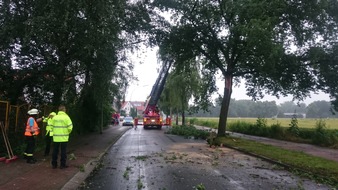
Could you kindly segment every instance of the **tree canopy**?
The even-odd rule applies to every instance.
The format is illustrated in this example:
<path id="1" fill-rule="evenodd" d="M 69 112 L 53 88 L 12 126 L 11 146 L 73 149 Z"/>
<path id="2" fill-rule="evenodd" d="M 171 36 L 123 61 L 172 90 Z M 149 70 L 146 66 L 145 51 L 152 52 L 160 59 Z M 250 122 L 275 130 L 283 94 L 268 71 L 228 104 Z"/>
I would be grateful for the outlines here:
<path id="1" fill-rule="evenodd" d="M 242 0 L 238 1 L 222 0 L 202 0 L 198 1 L 186 0 L 155 0 L 153 5 L 163 11 L 169 11 L 172 15 L 172 24 L 169 34 L 170 49 L 177 60 L 198 58 L 203 66 L 203 70 L 207 70 L 212 72 L 219 71 L 224 78 L 225 85 L 222 102 L 218 132 L 219 137 L 225 135 L 225 130 L 232 89 L 233 85 L 238 83 L 242 77 L 246 82 L 247 94 L 255 100 L 259 99 L 266 93 L 279 97 L 289 94 L 293 95 L 295 99 L 301 100 L 308 96 L 310 92 L 322 89 L 330 93 L 335 102 L 337 102 L 336 85 L 328 78 L 332 75 L 337 78 L 337 60 L 333 53 L 337 44 L 337 15 L 338 5 L 336 1 L 330 0 L 317 1 L 313 0 L 308 1 L 280 0 Z"/>
<path id="2" fill-rule="evenodd" d="M 192 83 L 180 89 L 187 95 L 182 97 L 182 108 L 185 108 L 189 98 L 194 97 L 195 105 L 202 107 L 209 105 L 211 93 L 217 90 L 215 83 L 215 74 L 220 73 L 224 80 L 218 135 L 224 135 L 231 97 L 232 87 L 242 79 L 246 80 L 247 94 L 257 101 L 266 93 L 279 97 L 290 94 L 300 101 L 314 91 L 321 90 L 331 95 L 333 105 L 338 108 L 337 90 L 338 64 L 337 24 L 338 18 L 338 2 L 334 0 L 237 0 L 169 0 L 135 1 L 108 0 L 104 1 L 71 0 L 67 1 L 21 0 L 0 0 L 0 98 L 8 100 L 13 104 L 28 103 L 34 105 L 50 104 L 56 106 L 62 103 L 67 105 L 77 118 L 73 117 L 79 131 L 95 130 L 103 117 L 110 117 L 112 101 L 122 102 L 128 81 L 133 78 L 132 71 L 133 65 L 127 57 L 127 52 L 133 52 L 142 41 L 151 46 L 159 46 L 163 52 L 175 61 L 175 67 L 180 74 L 172 77 L 179 81 L 184 74 L 198 75 L 193 68 L 201 68 L 198 72 L 200 79 L 198 93 L 193 92 Z M 166 20 L 165 13 L 170 13 L 170 20 Z"/>
<path id="3" fill-rule="evenodd" d="M 8 100 L 13 104 L 29 103 L 34 106 L 39 106 L 46 104 L 57 106 L 65 103 L 68 107 L 79 132 L 96 130 L 103 116 L 108 123 L 111 113 L 112 100 L 122 102 L 128 81 L 132 76 L 131 72 L 133 65 L 126 56 L 126 52 L 137 48 L 143 32 L 152 27 L 149 15 L 143 4 L 139 2 L 133 3 L 125 1 L 92 1 L 80 0 L 58 1 L 31 0 L 25 1 L 0 0 L 0 59 L 1 63 L 0 74 L 0 97 L 4 100 Z"/>

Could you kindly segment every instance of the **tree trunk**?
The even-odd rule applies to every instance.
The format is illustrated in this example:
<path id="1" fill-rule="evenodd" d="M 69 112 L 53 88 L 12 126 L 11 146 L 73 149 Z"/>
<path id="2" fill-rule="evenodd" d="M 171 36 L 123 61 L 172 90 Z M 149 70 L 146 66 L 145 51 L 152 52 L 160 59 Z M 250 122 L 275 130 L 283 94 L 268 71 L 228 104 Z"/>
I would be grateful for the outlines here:
<path id="1" fill-rule="evenodd" d="M 230 101 L 231 97 L 232 89 L 232 79 L 233 79 L 232 75 L 229 75 L 225 76 L 225 82 L 224 93 L 222 101 L 220 114 L 219 119 L 218 133 L 217 135 L 218 137 L 225 136 L 226 134 L 226 127 L 228 114 Z"/>
<path id="2" fill-rule="evenodd" d="M 55 106 L 59 106 L 60 105 L 62 101 L 65 78 L 65 69 L 67 65 L 66 56 L 66 54 L 62 52 L 59 53 L 60 59 L 59 57 L 60 62 L 57 69 L 56 74 L 56 82 L 53 89 L 54 90 L 53 95 L 54 93 L 53 99 L 53 103 Z"/>
<path id="3" fill-rule="evenodd" d="M 182 115 L 181 113 L 182 119 L 182 125 L 185 125 L 186 124 L 185 119 L 185 113 L 183 109 L 182 111 Z"/>
<path id="4" fill-rule="evenodd" d="M 176 119 L 175 123 L 176 121 L 176 125 L 178 125 L 178 113 L 176 108 L 176 114 L 175 114 L 176 116 L 175 121 Z"/>

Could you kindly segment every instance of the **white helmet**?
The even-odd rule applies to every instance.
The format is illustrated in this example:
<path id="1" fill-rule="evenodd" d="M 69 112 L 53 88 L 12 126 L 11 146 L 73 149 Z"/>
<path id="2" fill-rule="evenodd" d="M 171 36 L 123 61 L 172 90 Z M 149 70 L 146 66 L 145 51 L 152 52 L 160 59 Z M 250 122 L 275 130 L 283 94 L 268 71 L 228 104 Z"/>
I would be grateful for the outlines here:
<path id="1" fill-rule="evenodd" d="M 36 115 L 40 112 L 38 110 L 34 108 L 34 109 L 29 110 L 27 113 L 30 115 Z"/>

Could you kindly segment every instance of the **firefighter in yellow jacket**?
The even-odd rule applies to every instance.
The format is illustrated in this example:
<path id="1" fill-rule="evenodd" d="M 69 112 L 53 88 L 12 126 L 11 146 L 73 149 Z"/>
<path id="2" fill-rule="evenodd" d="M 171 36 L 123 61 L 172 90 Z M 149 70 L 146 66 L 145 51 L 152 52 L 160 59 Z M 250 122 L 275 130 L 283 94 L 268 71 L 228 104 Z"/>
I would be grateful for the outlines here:
<path id="1" fill-rule="evenodd" d="M 36 160 L 33 156 L 33 155 L 35 148 L 35 136 L 36 136 L 40 133 L 40 129 L 38 126 L 37 122 L 41 122 L 41 118 L 37 119 L 39 112 L 37 109 L 32 109 L 27 112 L 27 113 L 29 116 L 28 121 L 27 119 L 26 127 L 24 135 L 25 135 L 26 147 L 26 151 L 25 149 L 24 155 L 27 160 L 27 163 L 33 164 L 37 161 Z"/>
<path id="2" fill-rule="evenodd" d="M 53 148 L 52 161 L 52 165 L 53 169 L 57 168 L 58 164 L 57 162 L 58 158 L 58 154 L 61 146 L 61 151 L 60 168 L 63 169 L 68 167 L 66 164 L 67 157 L 66 152 L 68 140 L 69 140 L 69 136 L 73 128 L 72 122 L 70 118 L 66 113 L 66 110 L 65 106 L 61 105 L 58 110 L 59 110 L 56 116 L 53 117 L 51 126 L 53 134 Z"/>
<path id="3" fill-rule="evenodd" d="M 48 117 L 43 119 L 43 122 L 46 123 L 46 128 L 45 141 L 46 145 L 45 149 L 44 156 L 48 156 L 50 152 L 50 146 L 53 139 L 53 132 L 51 131 L 52 127 L 52 121 L 53 117 L 57 114 L 55 112 L 51 112 Z"/>

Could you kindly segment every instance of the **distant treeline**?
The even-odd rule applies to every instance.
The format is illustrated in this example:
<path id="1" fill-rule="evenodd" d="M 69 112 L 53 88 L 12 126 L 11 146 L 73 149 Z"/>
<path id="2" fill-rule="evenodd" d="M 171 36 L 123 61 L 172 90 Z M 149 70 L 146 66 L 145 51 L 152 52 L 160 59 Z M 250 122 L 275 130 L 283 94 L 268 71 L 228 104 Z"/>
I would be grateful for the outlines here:
<path id="1" fill-rule="evenodd" d="M 299 118 L 305 117 L 308 118 L 338 118 L 337 112 L 333 111 L 330 102 L 326 101 L 316 101 L 306 106 L 306 104 L 302 103 L 298 105 L 291 101 L 284 102 L 278 106 L 275 101 L 263 101 L 239 100 L 231 99 L 228 116 L 231 117 L 252 117 L 259 118 L 257 117 L 268 118 L 274 117 L 281 118 L 289 118 L 295 115 Z M 191 114 L 188 116 L 199 117 L 218 117 L 220 113 L 220 101 L 216 101 L 215 105 L 210 105 L 207 111 L 203 111 L 201 110 L 196 113 Z"/>

